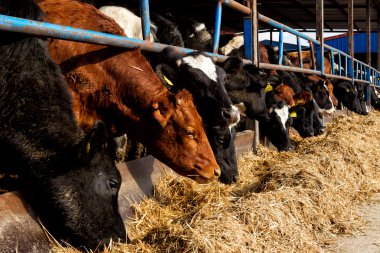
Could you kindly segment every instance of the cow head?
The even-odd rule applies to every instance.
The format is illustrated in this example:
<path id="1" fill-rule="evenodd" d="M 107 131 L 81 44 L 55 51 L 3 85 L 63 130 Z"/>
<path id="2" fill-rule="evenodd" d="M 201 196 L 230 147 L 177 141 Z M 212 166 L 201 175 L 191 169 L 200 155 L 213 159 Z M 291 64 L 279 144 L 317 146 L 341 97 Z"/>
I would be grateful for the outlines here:
<path id="1" fill-rule="evenodd" d="M 293 146 L 290 141 L 289 132 L 292 120 L 289 114 L 289 107 L 284 101 L 280 101 L 272 105 L 269 108 L 269 121 L 261 121 L 261 130 L 273 145 L 276 146 L 279 151 L 288 151 L 293 149 Z"/>
<path id="2" fill-rule="evenodd" d="M 329 91 L 326 85 L 326 81 L 322 80 L 318 80 L 318 81 L 313 82 L 312 86 L 310 87 L 313 94 L 313 96 L 316 102 L 321 109 L 329 110 L 330 113 L 334 107 L 331 99 L 329 93 Z"/>
<path id="3" fill-rule="evenodd" d="M 369 113 L 368 107 L 366 101 L 366 95 L 367 87 L 368 87 L 365 83 L 359 82 L 355 82 L 355 84 L 357 91 L 358 94 L 357 94 L 360 106 L 361 112 L 361 114 L 366 115 Z"/>
<path id="4" fill-rule="evenodd" d="M 363 110 L 360 104 L 360 101 L 358 95 L 358 91 L 357 89 L 351 82 L 339 80 L 335 80 L 333 84 L 334 85 L 334 89 L 333 90 L 334 94 L 339 101 L 350 110 L 360 114 L 362 114 Z"/>
<path id="5" fill-rule="evenodd" d="M 166 164 L 179 174 L 193 179 L 200 183 L 204 183 L 216 179 L 220 176 L 220 169 L 216 161 L 206 136 L 202 121 L 194 105 L 192 95 L 186 90 L 182 90 L 175 94 L 171 94 L 168 100 L 161 99 L 152 104 L 151 118 L 157 127 L 157 132 L 151 134 L 155 137 L 146 136 L 145 142 L 148 150 L 156 150 L 154 156 Z"/>
<path id="6" fill-rule="evenodd" d="M 65 239 L 74 246 L 82 246 L 94 249 L 100 244 L 107 244 L 112 240 L 126 242 L 126 232 L 123 221 L 118 210 L 118 194 L 121 182 L 121 177 L 114 163 L 114 144 L 112 138 L 108 138 L 105 125 L 99 121 L 83 141 L 65 152 L 62 160 L 54 161 L 65 166 L 50 172 L 49 178 L 37 178 L 37 185 L 27 181 L 25 194 L 43 223 L 54 236 Z"/>
<path id="7" fill-rule="evenodd" d="M 222 183 L 229 184 L 237 181 L 238 175 L 237 161 L 236 157 L 234 141 L 236 136 L 236 132 L 235 128 L 228 128 L 217 126 L 212 127 L 207 127 L 206 129 L 207 135 L 216 158 L 217 162 L 221 168 L 221 175 L 219 179 Z"/>
<path id="8" fill-rule="evenodd" d="M 311 92 L 305 91 L 307 92 L 303 92 L 295 94 L 294 99 L 296 102 L 296 106 L 291 108 L 290 111 L 293 121 L 293 127 L 299 132 L 300 136 L 304 138 L 314 136 L 314 126 L 313 128 L 314 115 L 317 113 L 315 103 L 312 96 Z"/>
<path id="9" fill-rule="evenodd" d="M 231 156 L 232 150 L 234 150 L 234 143 L 235 135 L 231 132 L 233 128 L 240 120 L 240 115 L 239 111 L 232 103 L 225 88 L 225 73 L 223 69 L 215 65 L 210 58 L 200 53 L 195 53 L 176 60 L 176 65 L 159 64 L 156 68 L 156 72 L 163 83 L 167 85 L 174 84 L 173 90 L 177 90 L 180 88 L 185 88 L 191 92 L 198 110 L 205 124 L 207 136 L 213 150 L 216 159 L 221 169 L 221 176 L 220 180 L 225 183 L 230 183 L 236 180 L 237 175 L 236 156 Z"/>

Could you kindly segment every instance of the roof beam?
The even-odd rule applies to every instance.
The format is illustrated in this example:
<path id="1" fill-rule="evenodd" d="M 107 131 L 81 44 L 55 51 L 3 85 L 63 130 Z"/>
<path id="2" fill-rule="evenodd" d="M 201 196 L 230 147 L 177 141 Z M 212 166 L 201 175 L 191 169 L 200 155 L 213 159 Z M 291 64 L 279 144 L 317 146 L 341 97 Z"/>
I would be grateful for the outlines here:
<path id="1" fill-rule="evenodd" d="M 336 5 L 338 10 L 348 19 L 348 12 L 336 1 L 338 0 L 329 0 Z M 353 24 L 356 30 L 360 31 L 360 30 L 357 24 L 355 23 L 357 22 L 353 22 Z"/>
<path id="2" fill-rule="evenodd" d="M 315 16 L 316 14 L 314 13 L 300 1 L 298 0 L 293 0 L 293 2 L 295 2 L 298 6 L 301 9 L 305 11 L 308 15 Z M 333 28 L 325 21 L 324 23 L 326 27 L 332 31 L 333 31 Z"/>
<path id="3" fill-rule="evenodd" d="M 274 8 L 271 8 L 270 12 L 275 15 L 279 16 L 284 19 L 287 20 L 288 23 L 291 23 L 304 30 L 306 30 L 306 27 L 305 27 L 296 21 L 292 20 L 294 19 L 290 17 L 283 13 L 278 11 Z"/>

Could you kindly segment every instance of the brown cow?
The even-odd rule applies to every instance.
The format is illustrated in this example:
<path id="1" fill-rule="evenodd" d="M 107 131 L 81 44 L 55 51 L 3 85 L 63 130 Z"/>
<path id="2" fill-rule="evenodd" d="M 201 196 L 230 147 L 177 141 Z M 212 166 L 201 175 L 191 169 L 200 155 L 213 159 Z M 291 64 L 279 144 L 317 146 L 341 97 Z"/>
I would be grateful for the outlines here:
<path id="1" fill-rule="evenodd" d="M 303 68 L 308 69 L 312 69 L 313 64 L 311 59 L 311 55 L 309 50 L 305 51 L 301 51 L 302 56 Z M 330 58 L 330 54 L 328 53 L 326 53 L 324 57 L 324 70 L 325 74 L 331 74 L 332 72 L 332 68 Z M 289 52 L 288 51 L 287 56 L 292 64 L 293 66 L 298 67 L 300 66 L 299 58 L 298 56 L 298 52 Z"/>
<path id="2" fill-rule="evenodd" d="M 138 48 L 129 50 L 90 44 L 59 40 L 52 40 L 49 46 L 49 51 L 52 57 L 61 67 L 67 79 L 72 96 L 77 119 L 82 128 L 89 129 L 95 121 L 101 119 L 105 121 L 116 137 L 125 133 L 132 135 L 145 146 L 156 157 L 181 175 L 189 177 L 199 182 L 207 182 L 219 177 L 220 171 L 206 136 L 201 119 L 194 106 L 191 94 L 185 90 L 173 95 L 162 84 Z M 38 3 L 47 16 L 48 21 L 52 23 L 120 35 L 124 35 L 122 29 L 111 19 L 105 16 L 91 5 L 72 0 L 42 0 Z"/>

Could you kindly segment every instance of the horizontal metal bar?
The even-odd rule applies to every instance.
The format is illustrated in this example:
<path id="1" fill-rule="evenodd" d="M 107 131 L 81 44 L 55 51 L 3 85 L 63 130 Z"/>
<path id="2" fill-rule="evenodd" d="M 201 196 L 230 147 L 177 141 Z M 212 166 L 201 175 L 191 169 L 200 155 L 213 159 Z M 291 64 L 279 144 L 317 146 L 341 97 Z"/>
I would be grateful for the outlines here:
<path id="1" fill-rule="evenodd" d="M 156 43 L 127 37 L 94 31 L 52 24 L 51 23 L 35 21 L 31 20 L 8 16 L 4 15 L 0 15 L 0 30 L 3 30 L 11 32 L 24 33 L 39 36 L 44 36 L 58 39 L 90 43 L 95 44 L 112 46 L 124 48 L 136 48 L 138 47 L 142 50 L 154 52 L 160 52 L 169 45 Z M 170 46 L 175 49 L 175 53 L 180 56 L 196 51 L 191 49 L 172 46 Z M 206 53 L 211 57 L 216 58 L 217 61 L 223 61 L 229 57 L 212 53 Z"/>
<path id="2" fill-rule="evenodd" d="M 267 24 L 280 30 L 283 30 L 292 34 L 299 37 L 314 43 L 317 45 L 320 45 L 319 41 L 300 32 L 291 28 L 272 19 L 261 14 L 258 14 L 258 20 Z M 250 15 L 250 9 L 239 3 L 233 0 L 219 0 L 217 1 L 222 1 L 223 4 L 244 14 L 249 15 Z M 330 50 L 334 50 L 332 51 L 338 52 L 346 57 L 351 58 L 351 56 L 339 50 L 328 45 L 324 45 L 324 48 Z M 360 61 L 358 62 L 360 62 L 366 66 L 368 66 L 368 65 Z"/>

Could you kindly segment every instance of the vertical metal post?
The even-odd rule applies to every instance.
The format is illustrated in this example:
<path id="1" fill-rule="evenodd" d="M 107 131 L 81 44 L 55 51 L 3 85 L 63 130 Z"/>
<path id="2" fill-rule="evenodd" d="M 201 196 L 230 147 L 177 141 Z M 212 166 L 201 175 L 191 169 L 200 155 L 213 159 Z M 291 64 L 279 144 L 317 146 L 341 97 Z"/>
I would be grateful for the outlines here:
<path id="1" fill-rule="evenodd" d="M 315 52 L 314 43 L 310 41 L 310 53 L 311 59 L 312 69 L 315 70 L 316 70 L 315 57 Z"/>
<path id="2" fill-rule="evenodd" d="M 332 74 L 334 75 L 336 74 L 335 67 L 335 63 L 334 54 L 333 50 L 330 50 L 331 65 L 332 67 Z"/>
<path id="3" fill-rule="evenodd" d="M 257 67 L 258 67 L 259 63 L 258 50 L 259 46 L 258 41 L 258 19 L 257 4 L 257 0 L 251 0 L 251 6 L 250 4 L 251 9 L 251 13 L 252 31 L 252 49 L 253 53 L 252 57 L 252 64 Z"/>
<path id="4" fill-rule="evenodd" d="M 317 39 L 320 43 L 320 48 L 319 57 L 317 57 L 319 67 L 320 67 L 322 77 L 325 73 L 324 72 L 324 1 L 322 0 L 316 0 L 316 37 Z"/>
<path id="5" fill-rule="evenodd" d="M 145 40 L 149 40 L 150 38 L 150 23 L 149 4 L 149 0 L 140 0 L 140 13 L 142 25 L 143 33 L 143 39 Z"/>
<path id="6" fill-rule="evenodd" d="M 281 65 L 282 65 L 283 53 L 283 29 L 282 29 L 278 32 L 280 32 L 279 35 L 279 44 L 278 59 L 278 64 Z"/>
<path id="7" fill-rule="evenodd" d="M 252 57 L 252 64 L 257 67 L 259 66 L 258 49 L 259 49 L 258 38 L 258 21 L 257 4 L 257 0 L 251 0 L 250 6 L 251 12 L 251 35 L 252 45 L 251 47 L 253 52 Z M 257 152 L 257 148 L 260 141 L 259 134 L 259 122 L 255 119 L 254 124 L 255 137 L 253 145 L 254 151 Z"/>
<path id="8" fill-rule="evenodd" d="M 220 36 L 221 23 L 222 19 L 222 3 L 220 0 L 217 4 L 215 18 L 214 34 L 213 39 L 213 52 L 216 53 L 218 52 Z"/>
<path id="9" fill-rule="evenodd" d="M 348 48 L 349 54 L 351 57 L 350 62 L 349 60 L 350 68 L 350 76 L 348 77 L 354 78 L 353 71 L 354 67 L 353 63 L 354 65 L 353 57 L 354 59 L 354 43 L 353 39 L 354 33 L 353 34 L 354 25 L 353 27 L 354 19 L 353 11 L 354 9 L 353 4 L 353 0 L 348 0 Z"/>
<path id="10" fill-rule="evenodd" d="M 367 60 L 366 62 L 370 67 L 371 65 L 371 27 L 371 15 L 370 0 L 366 0 L 366 56 Z"/>
<path id="11" fill-rule="evenodd" d="M 271 27 L 270 32 L 270 46 L 273 46 L 273 30 Z"/>
<path id="12" fill-rule="evenodd" d="M 341 70 L 342 68 L 341 55 L 342 54 L 338 53 L 339 68 L 339 75 L 341 76 L 342 75 Z"/>
<path id="13" fill-rule="evenodd" d="M 300 38 L 301 37 L 297 36 L 297 47 L 298 51 L 299 67 L 302 68 L 303 68 L 303 64 L 302 53 L 302 49 L 301 45 Z"/>

